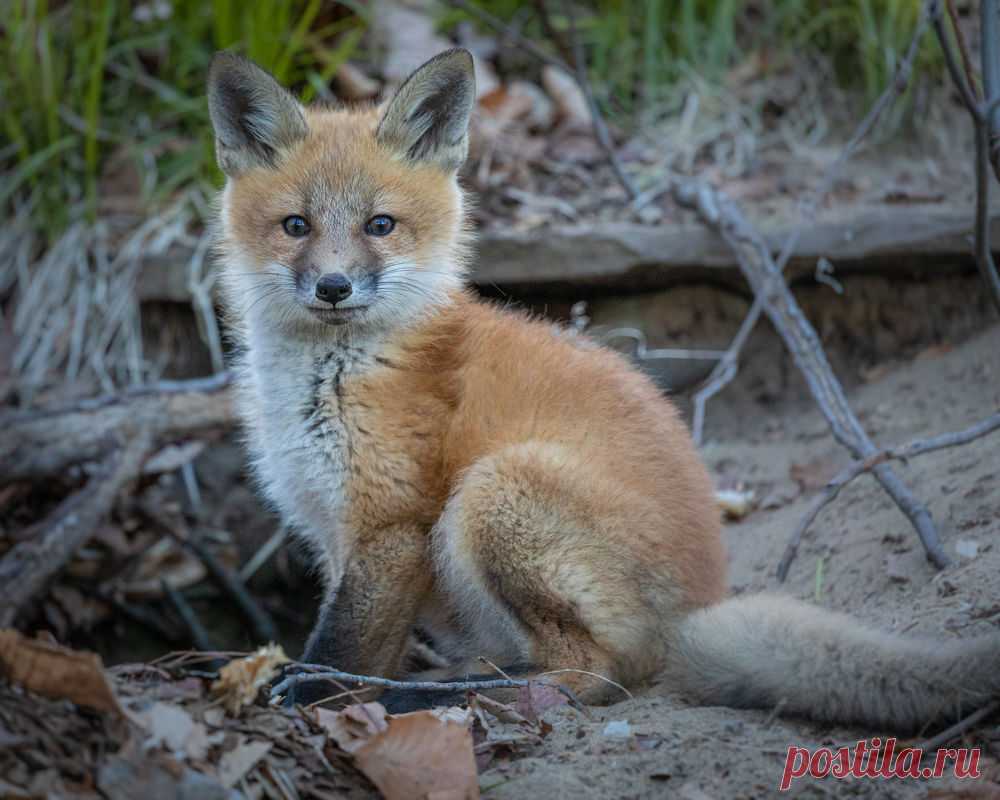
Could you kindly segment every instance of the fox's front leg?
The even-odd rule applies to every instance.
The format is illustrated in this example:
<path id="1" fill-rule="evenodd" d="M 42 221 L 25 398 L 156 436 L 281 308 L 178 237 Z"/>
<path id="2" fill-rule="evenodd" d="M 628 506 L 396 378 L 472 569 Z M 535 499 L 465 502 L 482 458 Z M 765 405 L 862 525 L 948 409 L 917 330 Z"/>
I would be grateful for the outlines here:
<path id="1" fill-rule="evenodd" d="M 342 671 L 385 677 L 397 677 L 409 636 L 420 609 L 431 589 L 432 581 L 427 531 L 397 525 L 360 537 L 338 585 L 329 587 L 316 624 L 308 641 L 302 661 L 327 665 Z M 327 683 L 301 684 L 295 695 L 295 702 L 310 702 L 335 693 Z"/>

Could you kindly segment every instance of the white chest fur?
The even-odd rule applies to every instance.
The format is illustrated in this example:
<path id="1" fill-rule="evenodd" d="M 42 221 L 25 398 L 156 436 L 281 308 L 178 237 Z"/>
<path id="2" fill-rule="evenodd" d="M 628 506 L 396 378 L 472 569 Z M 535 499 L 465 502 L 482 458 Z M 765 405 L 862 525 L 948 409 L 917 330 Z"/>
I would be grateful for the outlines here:
<path id="1" fill-rule="evenodd" d="M 349 420 L 341 401 L 342 382 L 373 367 L 373 350 L 355 343 L 281 343 L 254 341 L 252 336 L 241 377 L 240 410 L 246 426 L 253 467 L 265 493 L 296 533 L 337 564 L 342 564 L 343 520 L 347 496 L 346 487 L 350 472 L 353 443 Z"/>

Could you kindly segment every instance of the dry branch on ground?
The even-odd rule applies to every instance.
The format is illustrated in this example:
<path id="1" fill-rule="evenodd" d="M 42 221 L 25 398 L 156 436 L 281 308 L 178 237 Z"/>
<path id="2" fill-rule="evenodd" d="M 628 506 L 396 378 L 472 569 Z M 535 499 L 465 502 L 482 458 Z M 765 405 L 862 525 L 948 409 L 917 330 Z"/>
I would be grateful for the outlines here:
<path id="1" fill-rule="evenodd" d="M 48 410 L 8 412 L 0 417 L 4 434 L 0 441 L 0 483 L 42 479 L 63 474 L 69 467 L 102 458 L 113 447 L 141 431 L 149 435 L 154 446 L 167 441 L 225 429 L 234 424 L 235 417 L 230 390 L 231 376 L 226 372 L 209 378 L 171 382 L 166 381 L 119 394 L 82 400 L 68 407 Z"/>

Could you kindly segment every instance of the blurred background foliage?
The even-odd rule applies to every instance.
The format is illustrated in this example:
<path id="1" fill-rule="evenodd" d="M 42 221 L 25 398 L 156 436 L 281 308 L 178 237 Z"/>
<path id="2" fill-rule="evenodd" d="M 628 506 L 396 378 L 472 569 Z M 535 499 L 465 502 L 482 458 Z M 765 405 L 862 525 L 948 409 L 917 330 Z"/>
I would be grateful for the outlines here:
<path id="1" fill-rule="evenodd" d="M 19 193 L 38 195 L 35 205 L 48 210 L 41 224 L 54 236 L 79 212 L 94 216 L 99 212 L 98 182 L 109 158 L 129 158 L 142 174 L 139 201 L 144 205 L 161 201 L 186 184 L 218 181 L 204 96 L 204 83 L 209 61 L 216 49 L 234 48 L 269 68 L 282 82 L 298 86 L 308 102 L 355 50 L 365 27 L 362 3 L 213 0 L 155 0 L 151 2 L 88 0 L 49 3 L 44 0 L 14 0 L 0 26 L 4 139 L 0 157 L 5 176 L 0 187 L 0 199 L 5 205 Z"/>
<path id="2" fill-rule="evenodd" d="M 378 3 L 319 0 L 213 0 L 75 0 L 12 0 L 0 24 L 2 126 L 0 200 L 7 214 L 29 205 L 46 213 L 31 215 L 38 233 L 50 241 L 72 221 L 101 215 L 105 183 L 126 172 L 132 182 L 133 212 L 147 213 L 182 189 L 199 184 L 218 185 L 204 98 L 204 81 L 209 59 L 216 49 L 235 48 L 264 65 L 308 100 L 325 95 L 332 76 L 346 59 L 372 60 L 364 34 Z M 690 75 L 709 83 L 724 83 L 739 66 L 754 63 L 754 75 L 787 68 L 791 60 L 823 59 L 843 87 L 870 101 L 887 83 L 912 33 L 922 0 L 753 0 L 586 0 L 573 6 L 599 99 L 619 125 L 628 126 L 644 108 L 676 106 L 676 87 Z M 475 4 L 542 43 L 556 30 L 567 28 L 563 3 L 528 3 L 517 0 L 480 0 Z M 444 33 L 476 18 L 444 4 L 437 22 Z M 939 57 L 927 38 L 922 58 L 926 62 Z"/>

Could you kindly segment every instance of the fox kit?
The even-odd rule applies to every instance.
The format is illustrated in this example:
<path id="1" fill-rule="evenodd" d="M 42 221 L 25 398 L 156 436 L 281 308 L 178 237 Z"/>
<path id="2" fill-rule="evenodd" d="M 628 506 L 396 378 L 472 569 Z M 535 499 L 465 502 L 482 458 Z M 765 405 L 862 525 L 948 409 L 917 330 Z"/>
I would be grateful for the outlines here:
<path id="1" fill-rule="evenodd" d="M 219 163 L 228 178 L 221 199 L 219 241 L 229 309 L 243 347 L 239 401 L 257 476 L 264 491 L 321 562 L 327 592 L 303 659 L 358 673 L 400 677 L 414 626 L 458 628 L 468 654 L 542 671 L 573 669 L 557 677 L 588 702 L 608 702 L 617 691 L 588 672 L 630 687 L 654 678 L 667 681 L 697 701 L 741 707 L 775 707 L 816 718 L 909 728 L 959 714 L 1000 691 L 1000 637 L 921 643 L 861 628 L 854 620 L 775 595 L 726 598 L 726 558 L 711 481 L 677 412 L 649 380 L 614 353 L 524 316 L 480 302 L 463 286 L 471 238 L 457 172 L 466 157 L 475 90 L 471 55 L 460 49 L 444 52 L 418 69 L 384 106 L 359 108 L 304 107 L 261 68 L 224 52 L 211 65 L 208 94 Z"/>

